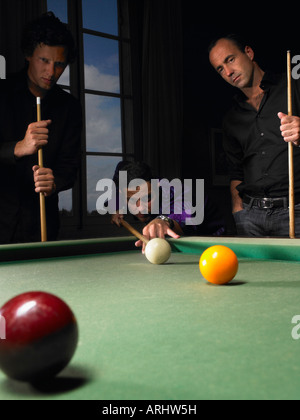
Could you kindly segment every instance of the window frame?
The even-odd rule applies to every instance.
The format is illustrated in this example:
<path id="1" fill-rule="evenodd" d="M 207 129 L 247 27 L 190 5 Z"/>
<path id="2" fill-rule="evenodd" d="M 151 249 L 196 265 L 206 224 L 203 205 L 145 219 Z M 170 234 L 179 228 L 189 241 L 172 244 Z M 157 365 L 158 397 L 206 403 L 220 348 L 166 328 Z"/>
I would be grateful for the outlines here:
<path id="1" fill-rule="evenodd" d="M 89 215 L 87 208 L 87 160 L 89 156 L 110 157 L 118 157 L 120 161 L 124 159 L 135 159 L 134 123 L 133 114 L 134 113 L 131 56 L 131 40 L 129 34 L 129 23 L 128 0 L 117 0 L 118 10 L 118 35 L 113 35 L 83 27 L 82 8 L 82 0 L 67 0 L 68 10 L 68 24 L 73 35 L 78 49 L 78 56 L 76 62 L 70 65 L 70 86 L 59 85 L 63 88 L 68 89 L 74 96 L 79 99 L 82 106 L 83 120 L 81 155 L 81 165 L 77 180 L 72 190 L 72 215 L 65 215 L 61 211 L 61 238 L 87 238 L 97 236 L 105 236 L 109 234 L 119 234 L 118 230 L 111 230 L 110 215 Z M 122 151 L 118 153 L 94 152 L 87 152 L 86 145 L 86 121 L 85 94 L 97 95 L 107 97 L 112 97 L 120 99 L 120 111 Z M 85 89 L 84 76 L 84 38 L 85 34 L 111 39 L 118 42 L 120 93 L 106 92 L 90 89 Z"/>

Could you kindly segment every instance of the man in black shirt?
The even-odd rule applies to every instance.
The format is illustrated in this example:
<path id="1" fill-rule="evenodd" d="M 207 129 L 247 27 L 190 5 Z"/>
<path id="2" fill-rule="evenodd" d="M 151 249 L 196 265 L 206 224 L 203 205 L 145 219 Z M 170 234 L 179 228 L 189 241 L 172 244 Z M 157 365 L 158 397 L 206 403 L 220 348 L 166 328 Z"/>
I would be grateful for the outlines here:
<path id="1" fill-rule="evenodd" d="M 238 235 L 243 236 L 289 236 L 289 228 L 288 194 L 289 188 L 288 165 L 288 151 L 287 142 L 292 142 L 295 147 L 294 151 L 295 167 L 295 224 L 296 236 L 300 234 L 300 176 L 300 151 L 299 147 L 300 133 L 299 102 L 300 96 L 300 85 L 295 83 L 293 87 L 294 103 L 293 116 L 287 116 L 287 77 L 277 76 L 266 73 L 260 68 L 254 58 L 254 51 L 237 37 L 230 35 L 213 42 L 209 48 L 209 58 L 212 65 L 225 81 L 240 90 L 235 99 L 235 103 L 224 119 L 224 146 L 228 159 L 231 182 L 231 190 L 233 209 Z"/>
<path id="2" fill-rule="evenodd" d="M 77 100 L 57 86 L 56 83 L 68 64 L 73 60 L 75 51 L 72 36 L 65 26 L 53 14 L 49 13 L 29 25 L 24 32 L 22 47 L 27 63 L 26 70 L 5 80 L 1 80 L 0 87 L 0 236 L 0 243 L 29 242 L 40 240 L 39 192 L 44 193 L 46 205 L 47 229 L 48 241 L 57 239 L 59 226 L 58 193 L 73 186 L 79 163 L 81 124 L 81 107 Z M 37 150 L 43 146 L 44 168 L 37 166 Z M 37 122 L 36 96 L 41 98 L 42 121 Z"/>

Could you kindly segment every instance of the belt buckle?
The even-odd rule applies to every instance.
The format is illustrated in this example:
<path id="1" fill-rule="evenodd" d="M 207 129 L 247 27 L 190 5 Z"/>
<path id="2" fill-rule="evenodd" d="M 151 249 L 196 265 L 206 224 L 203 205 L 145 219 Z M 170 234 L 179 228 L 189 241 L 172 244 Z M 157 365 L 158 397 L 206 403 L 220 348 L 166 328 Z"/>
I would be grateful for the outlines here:
<path id="1" fill-rule="evenodd" d="M 260 200 L 260 204 L 259 207 L 263 209 L 270 209 L 274 207 L 274 203 L 272 198 L 263 198 Z"/>

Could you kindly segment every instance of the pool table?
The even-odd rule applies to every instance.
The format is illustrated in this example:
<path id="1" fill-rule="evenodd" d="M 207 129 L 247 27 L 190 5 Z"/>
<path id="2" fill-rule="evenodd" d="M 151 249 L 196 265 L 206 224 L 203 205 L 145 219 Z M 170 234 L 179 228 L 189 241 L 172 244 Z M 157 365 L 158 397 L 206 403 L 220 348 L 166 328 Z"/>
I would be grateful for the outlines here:
<path id="1" fill-rule="evenodd" d="M 279 399 L 292 400 L 300 398 L 300 343 L 297 326 L 291 322 L 300 312 L 300 241 L 291 239 L 195 238 L 169 239 L 173 250 L 170 260 L 162 266 L 151 265 L 134 246 L 135 238 L 126 237 L 0 246 L 0 306 L 15 295 L 31 290 L 41 290 L 53 293 L 66 301 L 77 316 L 80 338 L 76 352 L 68 367 L 52 380 L 37 386 L 8 379 L 0 371 L 0 400 L 28 399 L 103 400 L 163 400 L 179 401 L 247 399 L 272 400 Z M 235 251 L 239 260 L 239 270 L 234 280 L 223 286 L 212 285 L 201 276 L 198 264 L 200 256 L 205 249 L 214 244 L 223 244 Z"/>

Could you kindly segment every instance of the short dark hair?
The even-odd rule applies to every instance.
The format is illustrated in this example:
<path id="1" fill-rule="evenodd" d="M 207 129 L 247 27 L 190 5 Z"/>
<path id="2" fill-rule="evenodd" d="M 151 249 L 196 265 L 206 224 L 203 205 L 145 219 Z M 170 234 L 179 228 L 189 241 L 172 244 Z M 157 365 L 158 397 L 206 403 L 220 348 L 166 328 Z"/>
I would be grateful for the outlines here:
<path id="1" fill-rule="evenodd" d="M 240 51 L 244 53 L 245 51 L 246 46 L 249 46 L 249 43 L 247 43 L 246 39 L 240 35 L 234 34 L 226 34 L 228 35 L 220 36 L 212 41 L 210 43 L 208 47 L 208 53 L 212 52 L 211 51 L 216 45 L 219 40 L 224 39 L 228 40 L 235 44 L 239 49 Z"/>
<path id="2" fill-rule="evenodd" d="M 62 23 L 54 14 L 53 12 L 47 12 L 26 26 L 23 31 L 21 46 L 22 51 L 25 57 L 30 57 L 33 55 L 34 51 L 38 45 L 43 44 L 49 46 L 65 46 L 67 55 L 66 58 L 68 64 L 74 61 L 76 57 L 76 50 L 74 40 L 72 35 L 66 24 Z"/>
<path id="3" fill-rule="evenodd" d="M 128 184 L 133 180 L 138 178 L 143 180 L 147 182 L 152 180 L 152 172 L 150 168 L 146 163 L 142 162 L 120 161 L 115 169 L 115 173 L 113 179 L 113 180 L 118 188 L 119 184 L 119 171 L 123 171 L 127 172 L 127 178 Z"/>

